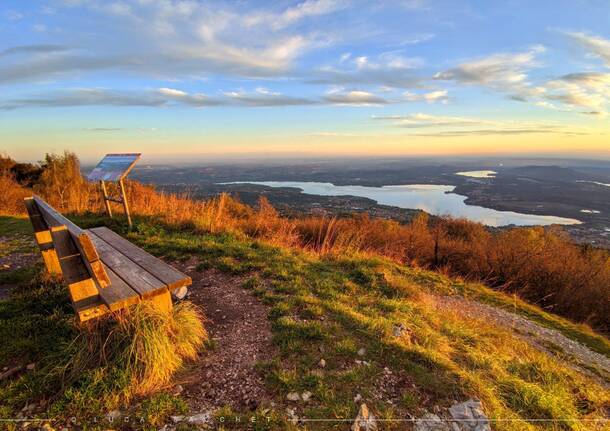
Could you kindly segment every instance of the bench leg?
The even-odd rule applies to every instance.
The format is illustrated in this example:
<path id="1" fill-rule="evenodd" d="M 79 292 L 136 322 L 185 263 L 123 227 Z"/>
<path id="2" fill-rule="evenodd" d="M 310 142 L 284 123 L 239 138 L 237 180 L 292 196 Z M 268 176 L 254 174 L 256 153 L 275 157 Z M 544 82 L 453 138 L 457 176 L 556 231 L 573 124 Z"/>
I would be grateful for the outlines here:
<path id="1" fill-rule="evenodd" d="M 61 277 L 62 274 L 59 261 L 55 250 L 51 249 L 49 250 L 45 250 L 41 252 L 44 263 L 47 270 L 49 274 L 53 277 Z"/>
<path id="2" fill-rule="evenodd" d="M 155 296 L 149 300 L 154 304 L 155 308 L 156 308 L 166 313 L 171 313 L 173 308 L 171 296 L 169 289 L 163 293 Z"/>
<path id="3" fill-rule="evenodd" d="M 41 254 L 47 270 L 52 277 L 62 276 L 62 273 L 58 257 L 56 251 L 53 247 L 50 231 L 46 230 L 47 231 L 40 231 L 35 233 L 35 239 L 41 251 Z"/>

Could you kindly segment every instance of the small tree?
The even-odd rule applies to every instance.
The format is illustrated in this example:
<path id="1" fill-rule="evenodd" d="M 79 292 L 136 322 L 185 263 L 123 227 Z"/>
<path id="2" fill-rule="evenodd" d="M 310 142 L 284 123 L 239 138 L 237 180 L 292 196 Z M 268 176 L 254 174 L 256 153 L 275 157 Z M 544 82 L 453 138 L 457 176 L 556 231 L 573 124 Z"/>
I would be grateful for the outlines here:
<path id="1" fill-rule="evenodd" d="M 91 188 L 82 175 L 80 169 L 80 163 L 78 158 L 74 152 L 65 151 L 62 155 L 50 154 L 46 154 L 45 159 L 40 163 L 43 170 L 39 182 L 34 189 L 39 194 L 46 200 L 61 211 L 67 211 L 84 212 L 88 207 L 91 194 Z"/>

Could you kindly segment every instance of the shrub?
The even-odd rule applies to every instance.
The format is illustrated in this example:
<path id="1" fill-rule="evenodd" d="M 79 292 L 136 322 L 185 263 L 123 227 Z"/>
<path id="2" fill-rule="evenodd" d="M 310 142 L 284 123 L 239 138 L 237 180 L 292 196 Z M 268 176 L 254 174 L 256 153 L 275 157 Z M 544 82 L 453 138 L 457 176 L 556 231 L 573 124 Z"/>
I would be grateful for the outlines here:
<path id="1" fill-rule="evenodd" d="M 175 306 L 172 314 L 162 313 L 145 301 L 113 317 L 101 318 L 79 328 L 77 336 L 58 353 L 49 368 L 47 378 L 50 384 L 59 384 L 70 389 L 65 393 L 56 408 L 73 413 L 81 412 L 87 407 L 80 402 L 92 398 L 99 400 L 102 408 L 113 408 L 122 403 L 128 403 L 133 397 L 152 393 L 168 384 L 172 375 L 185 361 L 194 359 L 207 339 L 207 333 L 203 326 L 203 316 L 199 309 L 189 302 L 183 302 Z"/>
<path id="2" fill-rule="evenodd" d="M 23 199 L 28 196 L 31 196 L 31 191 L 25 188 L 15 181 L 14 176 L 9 171 L 0 169 L 0 189 L 3 193 L 0 193 L 0 215 L 19 215 L 25 213 L 25 208 L 23 203 Z"/>

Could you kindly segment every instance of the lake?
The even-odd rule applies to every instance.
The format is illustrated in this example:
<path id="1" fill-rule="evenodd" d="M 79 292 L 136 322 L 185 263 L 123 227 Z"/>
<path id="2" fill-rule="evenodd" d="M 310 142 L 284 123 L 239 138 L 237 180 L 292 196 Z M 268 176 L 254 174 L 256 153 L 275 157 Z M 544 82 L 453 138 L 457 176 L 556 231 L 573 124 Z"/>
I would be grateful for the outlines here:
<path id="1" fill-rule="evenodd" d="M 464 176 L 468 177 L 477 178 L 493 178 L 497 175 L 497 171 L 487 170 L 480 170 L 478 171 L 471 171 L 457 172 L 456 175 Z"/>
<path id="2" fill-rule="evenodd" d="M 373 200 L 380 204 L 409 209 L 420 209 L 434 215 L 447 215 L 458 218 L 467 218 L 491 226 L 501 226 L 513 224 L 521 226 L 558 224 L 565 225 L 582 223 L 579 220 L 553 216 L 524 214 L 510 211 L 500 211 L 479 206 L 465 204 L 466 197 L 452 192 L 456 186 L 446 185 L 397 185 L 378 187 L 354 186 L 337 186 L 330 183 L 268 181 L 270 182 L 233 182 L 232 184 L 243 183 L 260 185 L 277 188 L 282 187 L 299 188 L 303 193 L 322 196 L 343 196 L 347 195 L 368 198 Z"/>

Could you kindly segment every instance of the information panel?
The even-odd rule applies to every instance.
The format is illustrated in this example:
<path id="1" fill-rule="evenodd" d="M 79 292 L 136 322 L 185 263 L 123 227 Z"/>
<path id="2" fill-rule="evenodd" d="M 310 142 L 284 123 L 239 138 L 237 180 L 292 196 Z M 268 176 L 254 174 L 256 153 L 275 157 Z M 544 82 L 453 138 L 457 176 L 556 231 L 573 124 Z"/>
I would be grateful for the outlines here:
<path id="1" fill-rule="evenodd" d="M 93 181 L 106 181 L 115 182 L 119 181 L 125 177 L 133 167 L 142 154 L 140 153 L 128 153 L 126 154 L 107 154 L 91 172 L 88 176 L 88 180 Z"/>

